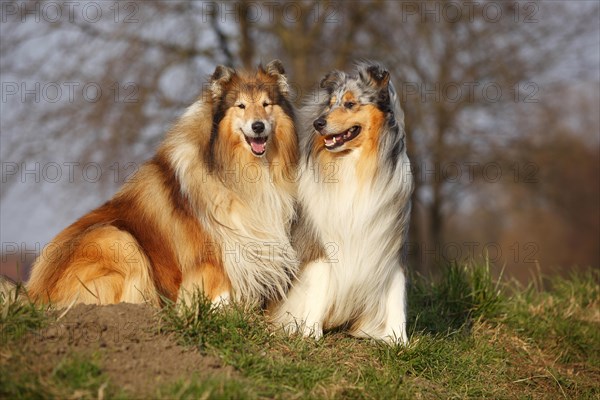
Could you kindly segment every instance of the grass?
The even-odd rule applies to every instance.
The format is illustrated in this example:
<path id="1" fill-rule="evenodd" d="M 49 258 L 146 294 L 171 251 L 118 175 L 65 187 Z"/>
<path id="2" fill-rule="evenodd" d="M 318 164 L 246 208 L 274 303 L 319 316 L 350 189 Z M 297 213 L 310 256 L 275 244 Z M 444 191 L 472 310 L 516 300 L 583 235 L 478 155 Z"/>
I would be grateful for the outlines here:
<path id="1" fill-rule="evenodd" d="M 55 366 L 47 376 L 41 376 L 22 365 L 15 365 L 11 363 L 0 363 L 0 399 L 52 399 L 63 398 L 92 399 L 103 397 L 105 393 L 110 393 L 114 397 L 119 393 L 116 389 L 108 385 L 109 380 L 104 374 L 100 366 L 98 354 L 85 355 L 76 353 L 69 353 L 63 357 L 62 361 Z M 12 348 L 18 345 L 23 336 L 29 333 L 34 333 L 45 327 L 56 318 L 56 314 L 49 307 L 37 306 L 27 300 L 20 284 L 11 290 L 0 291 L 0 358 L 10 358 L 13 354 Z"/>
<path id="2" fill-rule="evenodd" d="M 600 287 L 599 283 L 600 273 L 596 271 L 588 271 L 584 273 L 572 275 L 568 279 L 554 278 L 549 280 L 550 291 L 540 292 L 532 287 L 527 288 L 514 294 L 515 301 L 512 305 L 510 315 L 505 321 L 522 336 L 526 338 L 534 345 L 552 353 L 559 364 L 586 365 L 599 372 L 600 368 Z"/>
<path id="3" fill-rule="evenodd" d="M 28 301 L 21 301 L 23 294 L 23 289 L 21 285 L 17 285 L 14 289 L 5 291 L 0 291 L 0 346 L 9 342 L 18 339 L 28 332 L 34 331 L 43 327 L 47 321 L 47 318 L 44 307 L 37 306 Z"/>
<path id="4" fill-rule="evenodd" d="M 156 388 L 156 397 L 173 399 L 218 398 L 342 398 L 346 399 L 479 398 L 536 398 L 599 399 L 600 392 L 600 272 L 592 270 L 565 278 L 556 277 L 548 279 L 545 291 L 537 284 L 523 287 L 513 282 L 499 282 L 493 279 L 488 265 L 449 265 L 437 280 L 417 276 L 412 279 L 409 292 L 409 328 L 411 344 L 407 347 L 385 345 L 374 341 L 351 338 L 340 331 L 327 334 L 318 342 L 295 336 L 289 337 L 269 327 L 260 311 L 235 305 L 223 310 L 215 310 L 206 299 L 198 295 L 190 306 L 168 306 L 160 312 L 160 329 L 165 334 L 175 335 L 184 345 L 198 348 L 203 353 L 216 356 L 237 371 L 235 380 L 224 375 L 208 378 L 195 377 Z M 83 393 L 82 397 L 96 397 L 106 383 L 100 359 L 84 360 L 72 354 L 47 377 L 10 376 L 1 386 L 1 394 L 29 393 L 24 398 L 63 397 L 64 393 Z M 43 322 L 44 312 L 30 305 L 15 306 L 1 300 L 3 330 L 15 332 L 38 328 Z M 106 391 L 108 398 L 116 396 L 135 398 L 135 393 L 120 393 L 108 387 Z M 68 389 L 57 396 L 55 390 L 66 385 Z M 6 340 L 17 341 L 21 334 L 11 335 Z"/>
<path id="5" fill-rule="evenodd" d="M 62 361 L 54 368 L 48 376 L 40 376 L 30 371 L 23 371 L 20 365 L 15 368 L 2 368 L 0 382 L 0 398 L 11 399 L 57 399 L 62 398 L 91 399 L 102 398 L 107 394 L 112 398 L 121 396 L 117 389 L 109 386 L 109 378 L 102 372 L 97 355 L 85 356 L 81 354 L 71 353 L 64 357 Z"/>
<path id="6" fill-rule="evenodd" d="M 489 320 L 493 319 L 504 311 L 507 299 L 502 294 L 499 281 L 493 282 L 490 265 L 474 266 L 451 264 L 442 268 L 440 279 L 435 280 L 417 275 L 409 285 L 408 302 L 409 320 L 414 322 L 408 327 L 415 332 L 440 333 L 449 333 L 455 331 L 462 331 L 470 326 L 476 320 L 483 318 Z"/>

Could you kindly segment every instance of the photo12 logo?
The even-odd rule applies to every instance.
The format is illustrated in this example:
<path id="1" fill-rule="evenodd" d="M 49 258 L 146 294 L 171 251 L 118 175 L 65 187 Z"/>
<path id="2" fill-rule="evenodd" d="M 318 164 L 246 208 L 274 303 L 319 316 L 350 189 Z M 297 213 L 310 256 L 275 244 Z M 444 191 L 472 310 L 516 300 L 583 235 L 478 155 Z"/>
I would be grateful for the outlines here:
<path id="1" fill-rule="evenodd" d="M 539 8 L 538 2 L 531 1 L 523 2 L 493 1 L 403 1 L 401 4 L 402 15 L 401 22 L 406 23 L 412 20 L 424 23 L 431 22 L 438 23 L 442 22 L 447 23 L 456 23 L 460 21 L 466 21 L 471 23 L 481 20 L 488 23 L 498 23 L 504 20 L 510 21 L 516 23 L 535 23 L 539 22 L 538 16 Z"/>
<path id="2" fill-rule="evenodd" d="M 418 102 L 425 103 L 432 102 L 437 103 L 441 102 L 448 103 L 473 103 L 477 102 L 490 103 L 498 103 L 502 101 L 510 101 L 516 103 L 538 103 L 539 99 L 538 95 L 540 91 L 538 84 L 534 82 L 518 82 L 508 87 L 494 81 L 482 82 L 475 81 L 455 82 L 401 82 L 399 86 L 399 91 L 402 102 Z"/>
<path id="3" fill-rule="evenodd" d="M 516 241 L 504 247 L 499 243 L 491 241 L 486 242 L 472 241 L 462 241 L 460 242 L 447 242 L 430 245 L 426 243 L 412 242 L 406 242 L 406 250 L 408 258 L 417 259 L 419 263 L 423 263 L 427 260 L 437 263 L 442 263 L 446 262 L 455 263 L 461 263 L 469 261 L 475 261 L 486 260 L 493 264 L 502 265 L 507 262 L 529 264 L 536 263 L 540 252 L 540 245 L 535 241 L 520 242 Z"/>
<path id="4" fill-rule="evenodd" d="M 95 103 L 101 100 L 103 96 L 108 95 L 114 103 L 138 103 L 139 86 L 133 82 L 112 82 L 108 87 L 104 87 L 100 84 L 96 82 L 76 82 L 72 81 L 58 82 L 19 82 L 9 81 L 1 83 L 1 99 L 2 103 L 16 102 L 27 103 L 60 103 L 58 102 L 74 103 L 82 100 L 89 103 Z"/>
<path id="5" fill-rule="evenodd" d="M 50 23 L 50 24 L 66 22 L 71 23 L 81 22 L 88 23 L 98 23 L 101 21 L 109 21 L 115 23 L 139 23 L 138 15 L 140 3 L 136 2 L 104 1 L 99 2 L 93 1 L 89 2 L 71 1 L 24 1 L 2 1 L 0 8 L 0 19 L 3 23 L 10 22 L 21 22 Z"/>
<path id="6" fill-rule="evenodd" d="M 488 183 L 499 183 L 505 181 L 511 181 L 515 183 L 519 183 L 534 184 L 539 182 L 539 174 L 540 168 L 538 164 L 531 162 L 514 162 L 507 164 L 502 164 L 494 161 L 484 162 L 475 161 L 449 162 L 423 162 L 413 164 L 414 178 L 418 181 L 426 184 L 435 182 L 454 183 L 472 183 L 476 181 Z"/>
<path id="7" fill-rule="evenodd" d="M 343 17 L 339 5 L 335 2 L 314 2 L 308 7 L 299 2 L 287 1 L 249 2 L 222 2 L 202 1 L 201 3 L 202 22 L 207 23 L 216 18 L 220 23 L 233 22 L 239 23 L 242 18 L 248 23 L 272 23 L 279 20 L 288 23 L 299 23 L 303 22 L 314 23 L 341 23 Z"/>
<path id="8" fill-rule="evenodd" d="M 91 183 L 96 183 L 110 175 L 114 183 L 120 183 L 132 181 L 140 166 L 133 162 L 120 163 L 116 162 L 104 168 L 100 164 L 93 162 L 82 163 L 80 162 L 48 162 L 44 163 L 36 162 L 1 162 L 1 181 L 3 184 L 8 182 L 31 183 L 54 183 L 63 182 L 72 183 L 81 181 Z"/>

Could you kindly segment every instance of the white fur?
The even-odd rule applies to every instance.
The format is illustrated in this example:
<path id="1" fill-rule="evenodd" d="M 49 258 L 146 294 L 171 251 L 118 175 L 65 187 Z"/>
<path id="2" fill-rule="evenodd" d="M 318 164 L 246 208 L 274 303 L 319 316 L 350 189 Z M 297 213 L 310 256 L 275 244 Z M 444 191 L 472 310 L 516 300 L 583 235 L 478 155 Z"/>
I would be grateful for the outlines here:
<path id="1" fill-rule="evenodd" d="M 234 129 L 240 130 L 245 136 L 250 137 L 254 137 L 259 136 L 253 132 L 252 127 L 253 122 L 261 122 L 265 125 L 264 132 L 260 136 L 267 136 L 271 135 L 272 125 L 272 121 L 269 119 L 251 119 L 249 120 L 237 120 Z"/>
<path id="2" fill-rule="evenodd" d="M 330 293 L 335 282 L 331 277 L 332 269 L 328 260 L 320 259 L 309 263 L 305 266 L 301 274 L 290 291 L 285 302 L 285 307 L 280 308 L 278 318 L 280 322 L 285 322 L 284 329 L 289 333 L 301 332 L 306 336 L 311 336 L 317 339 L 321 338 L 323 334 L 323 317 L 329 307 L 330 299 L 326 296 L 320 295 L 324 293 Z"/>
<path id="3" fill-rule="evenodd" d="M 230 296 L 229 292 L 225 292 L 215 298 L 212 302 L 213 307 L 220 308 L 225 306 L 229 304 L 230 300 Z"/>
<path id="4" fill-rule="evenodd" d="M 331 183 L 321 182 L 319 175 L 309 172 L 316 169 L 311 159 L 308 163 L 307 168 L 301 175 L 299 187 L 300 201 L 323 245 L 328 251 L 328 259 L 310 263 L 305 266 L 287 296 L 274 315 L 274 320 L 285 325 L 287 331 L 294 331 L 299 327 L 304 334 L 320 338 L 324 329 L 332 328 L 354 320 L 361 321 L 350 331 L 355 336 L 376 338 L 390 342 L 407 343 L 406 326 L 405 274 L 399 255 L 405 239 L 404 232 L 394 231 L 398 225 L 398 208 L 390 205 L 408 204 L 412 188 L 412 178 L 407 156 L 403 153 L 394 171 L 387 173 L 382 172 L 371 182 L 369 187 L 361 187 L 356 177 L 357 161 L 360 155 L 360 149 L 338 160 L 336 182 Z"/>
<path id="5" fill-rule="evenodd" d="M 182 118 L 189 118 L 202 112 L 202 108 L 203 104 L 201 101 L 196 101 L 186 108 L 186 110 L 182 116 Z"/>
<path id="6" fill-rule="evenodd" d="M 289 231 L 285 228 L 290 226 L 294 211 L 293 206 L 293 198 L 284 195 L 273 186 L 267 165 L 262 165 L 261 178 L 255 184 L 259 188 L 246 196 L 235 199 L 234 212 L 226 215 L 222 213 L 218 214 L 219 222 L 210 225 L 215 228 L 213 234 L 221 240 L 222 253 L 225 269 L 234 289 L 235 298 L 250 301 L 284 295 L 298 264 L 296 260 L 296 255 L 289 241 Z"/>
<path id="7" fill-rule="evenodd" d="M 198 156 L 198 148 L 187 141 L 172 138 L 173 148 L 170 155 L 183 193 L 194 203 L 201 199 L 204 203 L 196 204 L 197 216 L 217 243 L 210 244 L 220 248 L 225 270 L 232 285 L 231 297 L 249 303 L 258 302 L 266 298 L 284 295 L 296 271 L 298 264 L 295 252 L 290 243 L 289 230 L 294 214 L 294 196 L 278 187 L 272 179 L 270 167 L 265 159 L 256 157 L 253 163 L 246 165 L 233 165 L 225 167 L 231 172 L 229 180 L 223 181 L 220 176 L 207 170 L 206 166 Z M 201 289 L 202 283 L 195 281 L 185 284 L 187 290 L 197 287 Z M 185 112 L 183 124 L 186 118 L 194 118 L 194 113 Z M 193 186 L 204 193 L 193 193 L 188 190 Z M 192 107 L 197 112 L 202 112 L 202 107 Z M 187 186 L 185 182 L 197 182 Z M 272 129 L 272 125 L 268 124 L 268 130 Z"/>
<path id="8" fill-rule="evenodd" d="M 327 102 L 309 104 L 304 111 L 306 120 L 302 123 L 306 130 L 304 150 L 310 153 L 303 166 L 298 189 L 302 218 L 306 219 L 314 237 L 326 251 L 326 258 L 310 262 L 303 266 L 287 297 L 272 310 L 272 320 L 277 324 L 282 324 L 288 332 L 299 331 L 306 336 L 322 337 L 323 330 L 349 324 L 351 335 L 385 340 L 390 343 L 407 343 L 406 322 L 406 270 L 402 262 L 401 253 L 407 234 L 410 215 L 410 198 L 413 188 L 412 176 L 404 142 L 403 115 L 394 87 L 390 83 L 389 90 L 394 115 L 380 134 L 376 171 L 366 180 L 361 169 L 361 148 L 352 149 L 349 153 L 335 158 L 334 165 L 326 165 L 328 172 L 336 171 L 325 180 L 319 168 L 326 167 L 319 164 L 311 150 L 316 133 L 312 128 L 312 122 L 330 106 Z M 348 80 L 343 73 L 338 73 L 335 79 L 359 93 L 356 78 Z M 322 91 L 319 99 L 329 99 L 328 94 Z M 391 157 L 394 149 L 399 150 L 399 158 Z M 346 86 L 337 93 L 341 99 Z"/>

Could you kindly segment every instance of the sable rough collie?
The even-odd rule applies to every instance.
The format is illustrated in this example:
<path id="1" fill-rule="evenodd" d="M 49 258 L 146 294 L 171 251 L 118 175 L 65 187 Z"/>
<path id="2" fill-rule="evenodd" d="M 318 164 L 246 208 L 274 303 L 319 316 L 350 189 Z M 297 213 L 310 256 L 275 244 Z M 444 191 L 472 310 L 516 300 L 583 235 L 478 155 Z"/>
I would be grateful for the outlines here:
<path id="1" fill-rule="evenodd" d="M 61 307 L 76 302 L 102 304 L 124 302 L 149 302 L 159 305 L 164 297 L 174 301 L 198 288 L 215 303 L 231 298 L 250 303 L 261 302 L 285 293 L 297 268 L 296 254 L 289 242 L 291 222 L 294 218 L 295 182 L 298 147 L 293 110 L 289 100 L 289 89 L 282 64 L 276 60 L 251 75 L 218 65 L 212 76 L 208 90 L 189 108 L 170 131 L 154 157 L 143 165 L 135 176 L 109 201 L 68 227 L 46 246 L 34 265 L 27 289 L 29 296 L 39 302 L 51 302 Z"/>
<path id="2" fill-rule="evenodd" d="M 393 343 L 406 343 L 406 278 L 402 255 L 409 223 L 410 199 L 413 188 L 412 177 L 404 142 L 403 114 L 386 70 L 379 65 L 365 62 L 358 65 L 356 76 L 334 70 L 321 81 L 315 102 L 303 109 L 301 144 L 302 159 L 299 186 L 299 224 L 294 230 L 293 239 L 301 260 L 300 272 L 285 299 L 271 307 L 273 322 L 283 325 L 288 332 L 300 330 L 303 334 L 321 338 L 323 330 L 343 326 L 354 336 L 380 339 Z"/>

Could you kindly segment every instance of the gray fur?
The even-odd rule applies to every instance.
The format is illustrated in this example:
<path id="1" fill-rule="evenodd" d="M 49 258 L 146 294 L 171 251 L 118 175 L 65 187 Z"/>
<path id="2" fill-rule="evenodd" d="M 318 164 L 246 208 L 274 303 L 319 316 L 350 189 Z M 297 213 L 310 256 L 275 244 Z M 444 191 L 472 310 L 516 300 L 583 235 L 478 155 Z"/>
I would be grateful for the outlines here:
<path id="1" fill-rule="evenodd" d="M 353 75 L 335 70 L 325 76 L 316 92 L 303 108 L 300 116 L 301 174 L 299 189 L 300 217 L 295 240 L 302 264 L 301 271 L 288 296 L 274 311 L 273 320 L 284 325 L 288 331 L 301 330 L 304 334 L 321 337 L 323 329 L 349 324 L 351 334 L 358 336 L 368 336 L 392 342 L 406 343 L 405 266 L 401 256 L 408 232 L 413 184 L 405 146 L 404 117 L 396 91 L 391 83 L 388 71 L 379 64 L 367 61 L 359 62 Z M 377 172 L 367 187 L 360 186 L 355 175 L 359 168 L 351 151 L 339 155 L 336 162 L 340 168 L 337 181 L 326 183 L 315 169 L 319 167 L 316 152 L 327 151 L 322 148 L 314 149 L 315 140 L 321 140 L 320 135 L 313 127 L 313 121 L 327 113 L 329 108 L 342 107 L 343 94 L 350 90 L 361 104 L 373 104 L 385 114 L 386 122 L 379 135 Z M 331 243 L 339 246 L 339 260 L 335 260 L 336 254 L 325 251 Z M 334 95 L 336 99 L 335 104 L 329 104 Z"/>

